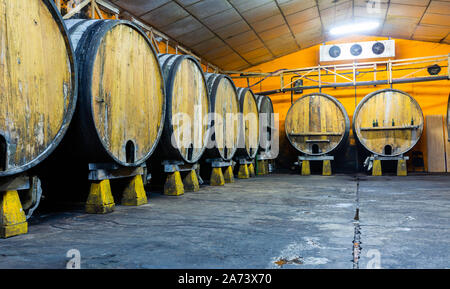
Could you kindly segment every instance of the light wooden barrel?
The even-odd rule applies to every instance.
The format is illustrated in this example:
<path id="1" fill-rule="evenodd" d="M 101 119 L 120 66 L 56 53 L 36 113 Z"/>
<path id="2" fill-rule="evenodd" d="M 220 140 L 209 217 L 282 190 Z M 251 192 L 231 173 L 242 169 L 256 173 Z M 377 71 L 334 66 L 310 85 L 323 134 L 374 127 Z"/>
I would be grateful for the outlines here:
<path id="1" fill-rule="evenodd" d="M 382 156 L 395 156 L 403 154 L 412 149 L 419 140 L 423 132 L 424 118 L 419 104 L 408 94 L 399 90 L 385 89 L 369 94 L 359 103 L 354 114 L 353 123 L 354 134 L 362 145 L 369 151 L 374 154 Z"/>
<path id="2" fill-rule="evenodd" d="M 73 52 L 64 23 L 51 0 L 0 0 L 0 96 L 0 177 L 21 173 L 40 163 L 51 154 L 60 142 L 66 132 L 75 109 L 77 92 L 76 67 Z"/>
<path id="3" fill-rule="evenodd" d="M 164 81 L 155 50 L 147 36 L 136 26 L 129 21 L 109 20 L 68 20 L 66 22 L 75 51 L 79 68 L 79 83 L 80 91 L 77 111 L 75 120 L 81 147 L 89 162 L 115 162 L 123 166 L 137 166 L 147 160 L 155 149 L 162 133 L 165 107 Z"/>
<path id="4" fill-rule="evenodd" d="M 254 159 L 258 151 L 259 145 L 259 116 L 258 107 L 255 96 L 252 90 L 248 88 L 238 88 L 237 90 L 239 99 L 240 111 L 240 128 L 239 139 L 238 143 L 239 145 L 238 149 L 236 153 L 236 158 L 241 158 Z"/>
<path id="5" fill-rule="evenodd" d="M 196 59 L 192 56 L 186 55 L 160 54 L 159 59 L 164 75 L 166 86 L 166 97 L 167 101 L 166 112 L 166 116 L 163 134 L 161 141 L 161 147 L 165 160 L 172 161 L 183 161 L 190 164 L 195 163 L 201 158 L 206 148 L 208 136 L 208 115 L 210 111 L 210 106 L 205 77 L 202 68 Z"/>
<path id="6" fill-rule="evenodd" d="M 222 160 L 229 161 L 234 157 L 238 146 L 239 122 L 239 101 L 235 85 L 232 79 L 228 76 L 220 74 L 213 74 L 207 73 L 205 76 L 207 84 L 211 109 L 211 116 L 210 123 L 211 127 L 210 132 L 211 134 L 210 139 L 211 143 L 208 144 L 207 155 L 210 158 L 221 158 Z"/>
<path id="7" fill-rule="evenodd" d="M 348 115 L 345 109 L 337 99 L 329 95 L 318 93 L 313 93 L 300 98 L 292 105 L 287 114 L 285 124 L 285 129 L 287 137 L 294 148 L 305 155 L 316 156 L 331 154 L 343 145 L 346 141 L 348 137 L 350 128 L 350 123 Z"/>
<path id="8" fill-rule="evenodd" d="M 271 144 L 273 135 L 272 136 L 273 129 L 276 129 L 275 125 L 274 112 L 273 104 L 269 96 L 262 95 L 258 95 L 256 98 L 258 109 L 260 121 L 260 143 L 259 148 L 260 152 L 264 153 L 265 152 L 269 152 L 271 148 Z"/>

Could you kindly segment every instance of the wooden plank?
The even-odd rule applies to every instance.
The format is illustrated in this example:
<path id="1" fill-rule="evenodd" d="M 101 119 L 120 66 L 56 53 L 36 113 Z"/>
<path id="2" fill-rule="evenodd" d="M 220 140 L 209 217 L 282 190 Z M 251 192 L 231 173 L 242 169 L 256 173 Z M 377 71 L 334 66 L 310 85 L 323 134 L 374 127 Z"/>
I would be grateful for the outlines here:
<path id="1" fill-rule="evenodd" d="M 450 143 L 448 134 L 448 130 L 447 127 L 444 127 L 444 139 L 446 155 L 446 171 L 449 172 L 450 172 Z"/>
<path id="2" fill-rule="evenodd" d="M 420 126 L 392 126 L 390 127 L 365 127 L 361 128 L 361 131 L 374 131 L 391 130 L 416 130 L 420 129 Z"/>
<path id="3" fill-rule="evenodd" d="M 441 115 L 428 115 L 426 118 L 426 122 L 427 152 L 428 160 L 427 160 L 429 172 L 446 172 L 445 149 L 444 139 L 443 116 Z"/>
<path id="4" fill-rule="evenodd" d="M 342 133 L 336 132 L 306 132 L 304 133 L 297 133 L 289 134 L 289 136 L 297 137 L 312 136 L 342 136 Z"/>
<path id="5" fill-rule="evenodd" d="M 91 3 L 91 0 L 85 0 L 85 1 L 81 3 L 76 7 L 71 10 L 67 14 L 63 16 L 63 20 L 64 18 L 65 20 L 70 18 L 80 11 L 86 6 L 90 3 Z"/>

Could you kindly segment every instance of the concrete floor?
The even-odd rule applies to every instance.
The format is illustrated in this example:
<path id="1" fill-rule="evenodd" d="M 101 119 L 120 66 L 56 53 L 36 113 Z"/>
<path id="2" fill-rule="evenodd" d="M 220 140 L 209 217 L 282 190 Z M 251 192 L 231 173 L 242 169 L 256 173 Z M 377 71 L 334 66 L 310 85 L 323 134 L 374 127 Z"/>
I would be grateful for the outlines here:
<path id="1" fill-rule="evenodd" d="M 129 207 L 117 206 L 115 212 L 107 215 L 86 215 L 82 210 L 38 216 L 30 223 L 29 234 L 0 241 L 0 268 L 65 268 L 67 260 L 66 252 L 72 248 L 81 251 L 81 268 L 281 268 L 321 268 L 363 268 L 377 266 L 384 268 L 450 268 L 450 176 L 410 176 L 405 178 L 395 177 L 362 177 L 342 176 L 325 177 L 319 176 L 303 177 L 295 175 L 274 175 L 247 180 L 239 180 L 234 184 L 228 184 L 224 187 L 202 187 L 201 192 L 187 193 L 181 197 L 168 197 L 152 193 L 149 204 L 139 207 Z M 354 240 L 361 242 L 361 252 L 354 248 Z M 359 222 L 354 218 L 359 207 Z"/>

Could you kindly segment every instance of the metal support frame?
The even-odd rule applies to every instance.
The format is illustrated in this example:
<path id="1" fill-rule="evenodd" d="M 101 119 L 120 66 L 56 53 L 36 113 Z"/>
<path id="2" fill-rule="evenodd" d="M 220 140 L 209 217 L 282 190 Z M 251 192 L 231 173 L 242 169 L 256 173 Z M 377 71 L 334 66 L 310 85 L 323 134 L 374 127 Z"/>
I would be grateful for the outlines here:
<path id="1" fill-rule="evenodd" d="M 91 163 L 87 166 L 89 167 L 89 172 L 88 179 L 91 181 L 98 181 L 124 178 L 133 177 L 139 175 L 144 176 L 147 169 L 145 163 L 137 167 L 123 167 L 113 163 Z M 148 180 L 148 176 L 152 176 L 148 175 L 144 178 Z"/>
<path id="2" fill-rule="evenodd" d="M 225 73 L 231 74 L 233 79 L 246 78 L 255 78 L 264 77 L 264 78 L 293 75 L 298 76 L 295 80 L 306 78 L 308 80 L 316 83 L 318 85 L 293 87 L 288 88 L 293 82 L 286 85 L 281 81 L 280 89 L 259 92 L 258 95 L 266 95 L 296 91 L 316 89 L 348 87 L 389 85 L 420 82 L 450 80 L 450 54 L 443 55 L 404 59 L 359 63 L 354 62 L 345 64 L 319 65 L 314 67 L 281 70 L 276 73 L 245 72 L 239 71 L 225 71 Z M 412 65 L 428 65 L 436 64 L 447 68 L 447 74 L 444 68 L 440 75 L 432 76 L 410 77 L 424 70 L 424 67 L 409 67 Z M 373 80 L 369 81 L 358 81 L 356 77 L 362 73 L 373 73 Z M 379 79 L 378 74 L 383 71 L 387 73 L 385 79 Z M 399 76 L 395 79 L 393 73 L 399 73 L 402 71 L 406 71 L 404 75 Z M 345 80 L 338 83 L 338 78 Z M 351 79 L 345 75 L 352 75 Z M 326 81 L 331 77 L 331 81 Z"/>
<path id="3" fill-rule="evenodd" d="M 397 168 L 397 176 L 407 176 L 407 167 L 406 163 L 409 158 L 410 157 L 402 155 L 394 156 L 381 156 L 377 155 L 373 154 L 375 155 L 369 156 L 365 162 L 365 166 L 367 167 L 368 171 L 372 170 L 372 175 L 375 176 L 382 176 L 382 171 L 381 162 L 384 161 L 398 161 Z"/>
<path id="4" fill-rule="evenodd" d="M 273 156 L 264 152 L 259 154 L 258 154 L 256 158 L 256 160 L 273 160 L 277 158 Z"/>
<path id="5" fill-rule="evenodd" d="M 164 167 L 164 172 L 167 173 L 172 173 L 176 171 L 183 172 L 185 172 L 193 170 L 197 170 L 199 167 L 199 165 L 197 163 L 193 164 L 185 164 L 184 162 L 180 161 L 163 161 L 162 164 Z"/>
<path id="6" fill-rule="evenodd" d="M 30 190 L 32 187 L 30 177 L 24 174 L 18 176 L 8 177 L 0 179 L 0 238 L 8 238 L 14 236 L 25 234 L 28 232 L 28 223 L 19 195 L 19 190 Z"/>
<path id="7" fill-rule="evenodd" d="M 334 161 L 334 156 L 327 155 L 315 156 L 301 155 L 303 156 L 298 156 L 298 162 L 293 163 L 296 165 L 300 167 L 301 169 L 301 173 L 303 176 L 307 176 L 311 174 L 310 163 L 312 161 L 322 161 L 323 163 L 322 175 L 325 176 L 332 176 L 331 161 Z"/>
<path id="8" fill-rule="evenodd" d="M 30 179 L 31 178 L 24 174 L 20 175 L 11 177 L 0 178 L 0 192 L 15 190 L 19 191 L 20 190 L 25 190 L 30 189 L 31 185 L 30 184 Z"/>
<path id="9" fill-rule="evenodd" d="M 240 158 L 236 160 L 236 163 L 239 167 L 238 174 L 238 178 L 241 179 L 246 179 L 257 176 L 256 175 L 256 174 L 253 163 L 255 161 L 247 158 Z"/>
<path id="10" fill-rule="evenodd" d="M 206 159 L 206 163 L 212 164 L 211 165 L 211 167 L 214 168 L 220 168 L 232 166 L 234 165 L 234 162 L 232 161 L 226 161 L 222 159 Z"/>
<path id="11" fill-rule="evenodd" d="M 321 161 L 328 160 L 332 161 L 334 160 L 334 156 L 324 155 L 322 156 L 298 156 L 298 160 L 301 161 L 306 161 L 304 160 L 311 161 Z"/>
<path id="12" fill-rule="evenodd" d="M 210 163 L 211 167 L 210 186 L 224 186 L 226 182 L 227 183 L 234 183 L 234 176 L 232 170 L 234 163 L 233 161 L 226 161 L 222 159 L 206 159 L 206 163 Z M 223 168 L 225 168 L 225 173 L 224 175 Z"/>
<path id="13" fill-rule="evenodd" d="M 0 192 L 15 191 L 20 191 L 20 194 L 22 194 L 22 204 L 23 210 L 28 211 L 26 217 L 27 221 L 31 217 L 34 211 L 39 205 L 42 195 L 41 180 L 36 176 L 28 176 L 26 173 L 15 176 L 2 178 L 0 180 Z"/>
<path id="14" fill-rule="evenodd" d="M 404 160 L 409 160 L 409 157 L 407 156 L 402 155 L 394 156 L 385 156 L 373 155 L 368 158 L 372 161 L 375 160 L 387 161 Z"/>
<path id="15" fill-rule="evenodd" d="M 183 195 L 185 191 L 198 191 L 203 181 L 197 172 L 199 169 L 199 163 L 191 164 L 187 164 L 181 161 L 166 160 L 162 162 L 165 174 L 167 174 L 167 178 L 164 187 L 164 194 L 171 196 L 178 196 Z M 186 176 L 182 180 L 181 172 L 187 172 Z"/>
<path id="16" fill-rule="evenodd" d="M 248 165 L 253 164 L 253 161 L 255 160 L 251 160 L 246 158 L 242 158 L 238 159 L 236 163 L 240 165 Z"/>
<path id="17" fill-rule="evenodd" d="M 137 167 L 126 167 L 120 166 L 114 163 L 90 163 L 88 166 L 89 170 L 88 179 L 91 183 L 89 195 L 86 204 L 86 212 L 93 214 L 104 214 L 114 211 L 115 205 L 114 199 L 111 191 L 110 180 L 128 178 L 129 182 L 123 193 L 122 201 L 122 205 L 131 206 L 138 206 L 146 204 L 148 202 L 144 187 L 144 179 L 146 183 L 151 176 L 152 175 L 147 175 L 147 168 L 145 164 Z"/>

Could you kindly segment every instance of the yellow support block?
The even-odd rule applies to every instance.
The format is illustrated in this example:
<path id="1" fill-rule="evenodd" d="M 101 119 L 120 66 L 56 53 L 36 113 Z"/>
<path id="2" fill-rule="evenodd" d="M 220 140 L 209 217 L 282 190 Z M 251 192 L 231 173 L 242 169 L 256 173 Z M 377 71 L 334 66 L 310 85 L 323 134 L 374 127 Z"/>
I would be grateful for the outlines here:
<path id="1" fill-rule="evenodd" d="M 310 161 L 308 160 L 304 160 L 303 162 L 302 160 L 301 169 L 301 175 L 303 176 L 307 176 L 311 175 L 310 165 Z"/>
<path id="2" fill-rule="evenodd" d="M 238 178 L 241 179 L 248 179 L 250 177 L 249 174 L 249 170 L 247 164 L 241 164 L 239 167 Z"/>
<path id="3" fill-rule="evenodd" d="M 114 211 L 115 205 L 111 190 L 110 181 L 108 180 L 104 180 L 97 182 L 92 182 L 91 185 L 89 195 L 87 200 L 85 209 L 87 213 L 94 214 L 105 214 Z"/>
<path id="4" fill-rule="evenodd" d="M 225 169 L 224 178 L 225 183 L 233 183 L 235 182 L 234 177 L 233 169 L 232 166 L 229 166 Z"/>
<path id="5" fill-rule="evenodd" d="M 222 168 L 218 167 L 220 168 L 212 168 L 212 170 L 210 180 L 210 185 L 213 186 L 223 186 L 225 185 L 225 181 L 224 176 L 222 170 Z"/>
<path id="6" fill-rule="evenodd" d="M 257 174 L 260 175 L 267 175 L 268 173 L 268 165 L 267 160 L 258 160 L 257 169 Z"/>
<path id="7" fill-rule="evenodd" d="M 407 164 L 406 160 L 398 160 L 397 171 L 397 176 L 407 176 Z"/>
<path id="8" fill-rule="evenodd" d="M 252 177 L 256 177 L 255 170 L 253 163 L 250 163 L 248 166 L 249 176 Z"/>
<path id="9" fill-rule="evenodd" d="M 382 171 L 381 160 L 374 160 L 373 163 L 372 175 L 375 176 L 382 176 Z"/>
<path id="10" fill-rule="evenodd" d="M 325 176 L 331 176 L 332 174 L 331 160 L 324 160 L 323 163 L 323 170 L 322 175 Z"/>
<path id="11" fill-rule="evenodd" d="M 197 175 L 195 170 L 191 170 L 186 176 L 183 181 L 184 189 L 186 191 L 191 191 L 195 192 L 200 190 L 200 187 Z"/>
<path id="12" fill-rule="evenodd" d="M 18 235 L 25 234 L 28 232 L 28 225 L 25 214 L 22 207 L 19 196 L 17 191 L 9 191 L 5 192 L 0 192 L 0 199 L 1 203 L 0 212 L 0 238 L 7 238 Z"/>
<path id="13" fill-rule="evenodd" d="M 148 203 L 148 201 L 143 182 L 142 177 L 141 175 L 136 175 L 138 176 L 133 177 L 125 189 L 123 193 L 121 204 L 125 206 L 138 206 L 143 205 Z"/>
<path id="14" fill-rule="evenodd" d="M 168 174 L 164 188 L 164 194 L 170 196 L 179 196 L 184 194 L 184 187 L 183 183 L 181 179 L 181 176 L 179 171 L 175 171 L 177 172 L 170 173 Z"/>

